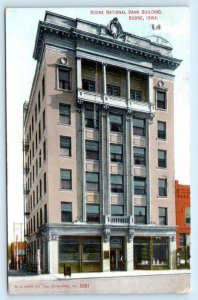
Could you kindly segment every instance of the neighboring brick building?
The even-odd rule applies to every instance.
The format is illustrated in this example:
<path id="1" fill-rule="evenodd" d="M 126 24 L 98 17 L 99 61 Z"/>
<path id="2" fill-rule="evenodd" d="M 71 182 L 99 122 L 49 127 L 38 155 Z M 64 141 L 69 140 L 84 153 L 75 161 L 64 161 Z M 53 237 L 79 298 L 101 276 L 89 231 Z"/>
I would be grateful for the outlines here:
<path id="1" fill-rule="evenodd" d="M 176 225 L 178 226 L 177 233 L 177 253 L 179 253 L 179 255 L 180 263 L 178 263 L 178 267 L 190 267 L 190 187 L 189 185 L 185 185 L 179 184 L 179 183 L 176 179 L 175 183 L 176 203 Z"/>
<path id="2" fill-rule="evenodd" d="M 45 20 L 39 22 L 33 57 L 38 61 L 29 101 L 24 106 L 24 192 L 26 228 L 26 238 L 30 251 L 27 258 L 29 264 L 35 264 L 37 249 L 40 249 L 42 272 L 56 273 L 63 272 L 64 263 L 71 267 L 73 272 L 130 270 L 137 269 L 176 269 L 175 179 L 174 168 L 174 71 L 182 62 L 172 56 L 172 47 L 159 36 L 155 42 L 123 31 L 117 17 L 103 25 L 46 12 Z"/>
<path id="3" fill-rule="evenodd" d="M 12 242 L 11 245 L 11 263 L 10 268 L 13 269 L 22 269 L 24 264 L 25 256 L 26 247 L 25 242 L 20 241 L 18 242 Z"/>

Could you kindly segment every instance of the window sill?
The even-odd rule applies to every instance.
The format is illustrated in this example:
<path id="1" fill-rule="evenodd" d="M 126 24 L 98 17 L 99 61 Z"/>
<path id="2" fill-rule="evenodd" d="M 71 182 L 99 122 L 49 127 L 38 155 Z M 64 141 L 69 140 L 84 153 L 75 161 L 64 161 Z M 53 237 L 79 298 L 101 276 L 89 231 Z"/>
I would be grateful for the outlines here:
<path id="1" fill-rule="evenodd" d="M 156 107 L 156 110 L 163 111 L 163 112 L 167 112 L 167 108 L 160 108 Z"/>
<path id="2" fill-rule="evenodd" d="M 158 194 L 157 198 L 161 199 L 162 201 L 162 199 L 166 200 L 167 200 L 167 195 L 165 196 L 159 196 Z M 165 198 L 166 199 L 164 199 L 164 198 Z"/>
<path id="3" fill-rule="evenodd" d="M 72 159 L 72 156 L 62 155 L 60 153 L 60 158 L 67 159 Z"/>
<path id="4" fill-rule="evenodd" d="M 59 189 L 60 192 L 72 192 L 72 189 Z"/>
<path id="5" fill-rule="evenodd" d="M 72 125 L 70 124 L 58 122 L 57 124 L 63 126 L 72 127 Z"/>
<path id="6" fill-rule="evenodd" d="M 62 89 L 58 87 L 56 89 L 63 92 L 68 92 L 72 93 L 74 91 L 71 89 Z"/>

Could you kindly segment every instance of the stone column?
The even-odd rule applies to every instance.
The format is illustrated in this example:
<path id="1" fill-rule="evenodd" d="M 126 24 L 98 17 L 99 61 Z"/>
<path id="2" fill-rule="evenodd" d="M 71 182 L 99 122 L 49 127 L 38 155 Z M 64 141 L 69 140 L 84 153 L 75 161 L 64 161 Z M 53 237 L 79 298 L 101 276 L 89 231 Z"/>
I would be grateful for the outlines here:
<path id="1" fill-rule="evenodd" d="M 127 74 L 127 101 L 131 100 L 130 99 L 130 70 L 126 70 Z"/>
<path id="2" fill-rule="evenodd" d="M 176 237 L 177 236 L 173 235 L 169 237 L 169 268 L 171 269 L 175 269 L 177 268 L 176 261 L 176 248 L 177 250 L 176 243 Z"/>
<path id="3" fill-rule="evenodd" d="M 106 78 L 106 63 L 104 63 L 102 64 L 103 70 L 103 91 L 104 97 L 107 93 L 107 89 Z"/>
<path id="4" fill-rule="evenodd" d="M 127 271 L 131 271 L 134 269 L 134 265 L 133 248 L 133 243 L 134 231 L 133 229 L 129 229 L 128 239 L 126 245 L 126 269 Z"/>
<path id="5" fill-rule="evenodd" d="M 77 87 L 78 91 L 80 89 L 82 89 L 82 73 L 81 62 L 81 58 L 77 57 Z"/>
<path id="6" fill-rule="evenodd" d="M 103 243 L 102 247 L 103 251 L 102 257 L 103 271 L 104 272 L 109 272 L 110 270 L 110 236 L 111 230 L 109 228 L 105 228 L 104 230 Z"/>
<path id="7" fill-rule="evenodd" d="M 148 82 L 148 100 L 150 103 L 154 103 L 153 94 L 153 75 L 149 75 Z"/>
<path id="8" fill-rule="evenodd" d="M 58 273 L 59 255 L 58 251 L 59 247 L 59 241 L 58 236 L 54 236 L 50 235 L 48 239 L 48 273 L 51 274 L 56 274 Z"/>

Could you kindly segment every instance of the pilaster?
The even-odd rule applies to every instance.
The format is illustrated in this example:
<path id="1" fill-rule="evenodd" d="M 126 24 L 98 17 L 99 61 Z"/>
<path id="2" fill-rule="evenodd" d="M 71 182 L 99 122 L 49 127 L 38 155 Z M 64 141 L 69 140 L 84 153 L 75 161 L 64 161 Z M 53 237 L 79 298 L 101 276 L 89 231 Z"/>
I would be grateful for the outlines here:
<path id="1" fill-rule="evenodd" d="M 58 236 L 54 236 L 50 235 L 48 239 L 48 273 L 51 274 L 57 274 L 58 272 L 58 267 L 59 257 L 58 252 L 59 244 L 59 240 Z"/>
<path id="2" fill-rule="evenodd" d="M 134 263 L 133 250 L 133 246 L 134 230 L 133 229 L 129 229 L 128 238 L 126 244 L 126 267 L 127 271 L 132 271 L 134 268 Z"/>
<path id="3" fill-rule="evenodd" d="M 169 237 L 169 268 L 172 269 L 176 269 L 176 248 L 177 250 L 176 243 L 176 235 L 173 235 Z"/>
<path id="4" fill-rule="evenodd" d="M 111 230 L 109 228 L 105 228 L 104 231 L 102 246 L 103 252 L 103 257 L 102 261 L 103 265 L 103 272 L 109 272 L 110 270 L 110 238 Z"/>
<path id="5" fill-rule="evenodd" d="M 80 89 L 82 89 L 82 69 L 81 65 L 82 67 L 81 61 L 82 63 L 82 59 L 78 57 L 77 58 L 77 87 L 78 91 Z"/>

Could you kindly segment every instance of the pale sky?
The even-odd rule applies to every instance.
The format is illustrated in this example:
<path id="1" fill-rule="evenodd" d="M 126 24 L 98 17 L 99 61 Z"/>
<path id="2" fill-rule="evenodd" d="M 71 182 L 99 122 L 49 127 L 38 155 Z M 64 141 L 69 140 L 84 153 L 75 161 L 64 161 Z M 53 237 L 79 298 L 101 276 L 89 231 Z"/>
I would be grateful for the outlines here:
<path id="1" fill-rule="evenodd" d="M 107 25 L 112 18 L 116 16 L 121 24 L 124 31 L 137 35 L 145 37 L 157 34 L 168 40 L 173 45 L 173 56 L 182 60 L 181 64 L 175 72 L 176 77 L 175 82 L 175 177 L 181 183 L 186 184 L 190 184 L 190 170 L 189 166 L 190 162 L 189 144 L 190 130 L 190 97 L 189 74 L 190 56 L 189 41 L 190 37 L 189 30 L 189 12 L 187 8 L 175 8 L 161 8 L 162 13 L 156 21 L 132 21 L 128 19 L 128 14 L 123 15 L 91 14 L 91 8 L 82 8 L 78 9 L 66 8 L 44 8 L 8 9 L 6 15 L 6 64 L 7 96 L 7 127 L 8 147 L 7 151 L 8 171 L 8 217 L 9 241 L 13 240 L 13 222 L 23 222 L 23 167 L 22 160 L 23 154 L 22 150 L 23 116 L 23 102 L 29 100 L 31 87 L 36 65 L 36 61 L 32 58 L 37 28 L 39 20 L 43 20 L 46 10 L 74 18 L 78 18 L 88 20 L 100 24 Z M 153 32 L 151 24 L 161 24 L 161 29 Z M 135 10 L 149 9 L 145 7 L 140 8 L 136 7 Z M 109 10 L 113 8 L 100 8 L 100 10 Z M 127 11 L 133 7 L 121 9 Z"/>

